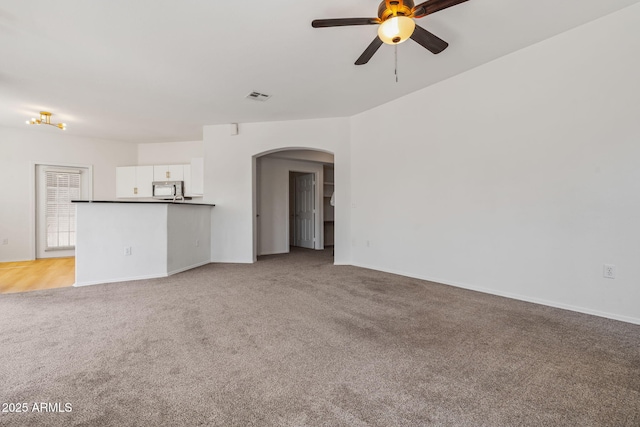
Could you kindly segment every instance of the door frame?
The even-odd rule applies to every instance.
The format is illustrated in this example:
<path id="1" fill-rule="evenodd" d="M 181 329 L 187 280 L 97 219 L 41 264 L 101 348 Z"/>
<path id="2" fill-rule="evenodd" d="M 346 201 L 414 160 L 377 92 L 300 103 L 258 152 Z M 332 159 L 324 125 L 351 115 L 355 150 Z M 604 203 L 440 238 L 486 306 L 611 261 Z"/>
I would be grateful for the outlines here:
<path id="1" fill-rule="evenodd" d="M 37 175 L 37 166 L 46 166 L 74 168 L 84 168 L 88 170 L 88 175 L 87 179 L 88 185 L 88 199 L 93 201 L 93 165 L 50 161 L 31 161 L 30 164 L 29 182 L 30 192 L 29 221 L 30 249 L 30 260 L 34 260 L 37 259 L 37 246 L 36 242 L 37 236 L 37 199 L 38 195 L 36 189 L 38 176 Z"/>
<path id="2" fill-rule="evenodd" d="M 259 199 L 259 194 L 261 190 L 261 183 L 258 177 L 260 168 L 258 165 L 259 159 L 270 154 L 281 152 L 304 150 L 330 154 L 334 156 L 334 160 L 333 164 L 335 165 L 335 153 L 329 150 L 303 146 L 294 146 L 268 150 L 251 156 L 252 175 L 251 179 L 252 193 L 252 219 L 253 251 L 252 262 L 257 262 L 259 250 L 258 244 L 261 225 L 258 220 L 260 212 Z M 322 168 L 323 161 L 315 161 L 304 159 L 290 158 L 290 160 L 320 165 L 320 170 L 295 167 L 288 170 L 290 171 L 308 173 L 314 173 L 316 176 L 316 204 L 317 208 L 316 223 L 316 233 L 320 236 L 316 240 L 315 250 L 320 250 L 324 249 L 324 240 L 323 213 L 321 194 L 318 185 L 323 182 L 324 176 Z M 287 242 L 290 242 L 290 219 L 287 214 L 286 235 Z M 333 168 L 339 169 L 338 165 Z"/>
<path id="3" fill-rule="evenodd" d="M 323 222 L 323 212 L 320 212 L 320 208 L 318 205 L 318 185 L 319 179 L 323 179 L 318 172 L 307 172 L 295 170 L 289 170 L 289 182 L 292 178 L 292 173 L 300 175 L 293 176 L 294 183 L 293 200 L 294 205 L 293 208 L 294 213 L 296 209 L 297 190 L 296 181 L 297 177 L 305 175 L 313 175 L 313 199 L 314 203 L 313 214 L 313 232 L 314 236 L 313 241 L 313 249 L 317 250 L 324 249 L 324 230 L 321 226 Z M 290 234 L 291 226 L 291 216 L 287 214 L 287 230 Z M 296 240 L 295 232 L 296 226 L 295 219 L 293 219 L 294 243 Z M 289 195 L 288 200 L 290 204 L 292 199 L 291 191 L 291 187 L 289 184 Z M 289 234 L 286 239 L 291 243 L 291 235 Z M 291 205 L 289 205 L 288 212 L 291 212 Z M 303 246 L 292 245 L 297 247 L 301 247 Z"/>

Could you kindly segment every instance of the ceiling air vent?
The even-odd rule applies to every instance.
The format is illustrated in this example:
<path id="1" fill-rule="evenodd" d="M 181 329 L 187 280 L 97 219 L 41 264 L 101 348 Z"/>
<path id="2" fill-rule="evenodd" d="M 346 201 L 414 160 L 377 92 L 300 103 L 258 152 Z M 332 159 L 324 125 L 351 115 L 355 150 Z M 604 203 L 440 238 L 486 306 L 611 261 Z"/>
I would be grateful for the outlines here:
<path id="1" fill-rule="evenodd" d="M 247 99 L 250 99 L 258 101 L 266 101 L 272 96 L 270 95 L 264 94 L 259 92 L 253 91 L 246 96 Z"/>

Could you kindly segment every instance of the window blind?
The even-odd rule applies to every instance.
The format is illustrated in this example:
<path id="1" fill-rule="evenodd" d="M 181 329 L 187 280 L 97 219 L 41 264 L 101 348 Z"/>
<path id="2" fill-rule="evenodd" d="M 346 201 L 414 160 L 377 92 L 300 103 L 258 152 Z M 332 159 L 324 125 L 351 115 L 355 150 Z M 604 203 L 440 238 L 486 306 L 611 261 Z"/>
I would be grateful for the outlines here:
<path id="1" fill-rule="evenodd" d="M 46 180 L 46 197 L 45 220 L 47 233 L 46 242 L 46 250 L 67 249 L 71 249 L 75 248 L 76 240 L 76 207 L 70 200 L 77 200 L 81 198 L 81 178 L 80 171 L 71 171 L 45 170 Z"/>

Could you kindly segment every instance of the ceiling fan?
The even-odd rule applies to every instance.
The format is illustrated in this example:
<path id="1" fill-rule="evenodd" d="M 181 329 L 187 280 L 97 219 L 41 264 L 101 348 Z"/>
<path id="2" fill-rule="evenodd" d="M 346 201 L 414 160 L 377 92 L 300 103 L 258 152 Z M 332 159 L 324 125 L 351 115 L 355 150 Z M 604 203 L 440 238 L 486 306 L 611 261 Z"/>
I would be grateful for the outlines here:
<path id="1" fill-rule="evenodd" d="M 312 21 L 312 27 L 317 28 L 362 25 L 379 25 L 378 35 L 356 61 L 354 65 L 362 65 L 367 63 L 383 43 L 394 45 L 404 42 L 409 38 L 415 41 L 434 54 L 438 54 L 448 47 L 448 43 L 414 23 L 414 19 L 421 18 L 449 7 L 468 1 L 469 0 L 428 0 L 415 6 L 414 0 L 383 0 L 380 4 L 378 10 L 378 18 L 354 18 L 320 19 Z"/>

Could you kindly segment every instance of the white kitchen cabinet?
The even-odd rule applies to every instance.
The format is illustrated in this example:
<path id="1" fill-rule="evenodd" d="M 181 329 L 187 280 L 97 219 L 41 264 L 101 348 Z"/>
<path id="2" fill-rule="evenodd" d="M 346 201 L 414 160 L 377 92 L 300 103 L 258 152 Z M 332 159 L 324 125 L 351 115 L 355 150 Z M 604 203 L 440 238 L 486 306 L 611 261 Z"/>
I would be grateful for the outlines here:
<path id="1" fill-rule="evenodd" d="M 191 165 L 183 165 L 183 173 L 184 177 L 183 181 L 184 187 L 183 186 L 184 195 L 187 196 L 191 196 L 192 179 L 191 178 Z"/>
<path id="2" fill-rule="evenodd" d="M 179 165 L 162 165 L 140 166 L 116 167 L 116 198 L 129 198 L 152 197 L 152 181 L 184 181 L 184 195 L 190 197 L 202 197 L 203 193 L 204 169 L 204 158 L 193 158 L 191 164 Z"/>
<path id="3" fill-rule="evenodd" d="M 153 165 L 153 181 L 185 181 L 184 165 Z"/>
<path id="4" fill-rule="evenodd" d="M 185 171 L 185 186 L 188 196 L 193 196 L 197 197 L 203 195 L 204 169 L 204 158 L 192 158 L 190 168 L 190 182 L 188 186 L 186 184 L 186 177 L 187 175 Z"/>
<path id="5" fill-rule="evenodd" d="M 116 167 L 116 197 L 118 198 L 137 197 L 136 182 L 136 169 L 135 165 L 130 167 Z"/>
<path id="6" fill-rule="evenodd" d="M 116 167 L 116 198 L 133 198 L 152 197 L 153 166 L 129 166 L 127 167 Z"/>

